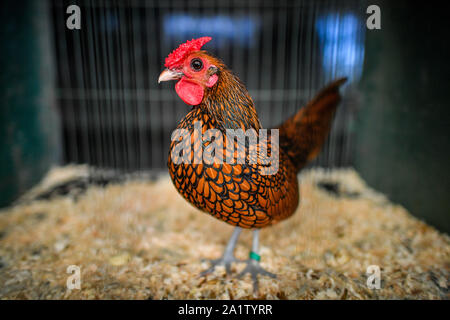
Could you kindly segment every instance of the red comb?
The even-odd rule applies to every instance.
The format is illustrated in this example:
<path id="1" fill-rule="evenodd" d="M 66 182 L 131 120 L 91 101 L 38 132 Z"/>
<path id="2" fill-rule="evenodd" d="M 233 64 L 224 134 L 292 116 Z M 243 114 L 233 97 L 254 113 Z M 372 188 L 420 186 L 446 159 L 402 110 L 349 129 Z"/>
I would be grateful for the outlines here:
<path id="1" fill-rule="evenodd" d="M 176 49 L 171 53 L 168 56 L 165 60 L 165 67 L 172 68 L 178 65 L 189 53 L 193 51 L 197 51 L 201 49 L 203 45 L 213 39 L 210 37 L 202 37 L 197 39 L 193 39 L 182 44 Z"/>

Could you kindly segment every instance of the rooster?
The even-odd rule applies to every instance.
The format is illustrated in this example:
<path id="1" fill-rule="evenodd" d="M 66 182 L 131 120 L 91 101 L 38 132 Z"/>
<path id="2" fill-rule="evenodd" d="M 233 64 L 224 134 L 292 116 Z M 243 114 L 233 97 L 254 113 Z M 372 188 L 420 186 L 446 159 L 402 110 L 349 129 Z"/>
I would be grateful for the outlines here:
<path id="1" fill-rule="evenodd" d="M 335 110 L 340 100 L 339 87 L 347 80 L 343 78 L 335 81 L 322 90 L 312 101 L 278 127 L 279 139 L 278 144 L 272 141 L 267 145 L 271 152 L 278 152 L 278 170 L 269 174 L 264 174 L 259 152 L 257 162 L 253 161 L 246 155 L 245 161 L 223 162 L 179 162 L 173 152 L 180 140 L 173 139 L 170 148 L 168 167 L 171 178 L 178 192 L 189 202 L 199 209 L 235 227 L 232 235 L 221 258 L 211 261 L 211 267 L 200 274 L 204 276 L 214 271 L 217 266 L 224 266 L 228 275 L 231 271 L 231 263 L 236 262 L 245 262 L 246 266 L 239 276 L 250 273 L 253 281 L 254 292 L 258 291 L 258 274 L 275 278 L 275 274 L 267 271 L 260 266 L 259 243 L 259 230 L 274 224 L 291 216 L 295 211 L 299 202 L 299 189 L 297 174 L 307 163 L 316 157 L 330 130 Z M 158 82 L 176 80 L 175 91 L 186 104 L 193 106 L 190 112 L 182 119 L 177 128 L 189 133 L 191 142 L 194 147 L 206 149 L 209 143 L 195 137 L 195 123 L 201 123 L 201 133 L 213 128 L 225 134 L 228 129 L 254 130 L 258 132 L 262 128 L 253 101 L 243 83 L 220 59 L 201 49 L 212 37 L 203 37 L 183 43 L 165 59 L 165 70 L 160 74 Z M 243 228 L 253 230 L 253 241 L 248 260 L 241 261 L 234 258 L 234 250 L 240 234 Z M 227 143 L 238 146 L 235 141 L 227 141 L 221 145 L 225 150 Z M 249 153 L 251 146 L 246 142 L 244 150 Z M 195 156 L 191 154 L 189 159 L 193 160 Z"/>

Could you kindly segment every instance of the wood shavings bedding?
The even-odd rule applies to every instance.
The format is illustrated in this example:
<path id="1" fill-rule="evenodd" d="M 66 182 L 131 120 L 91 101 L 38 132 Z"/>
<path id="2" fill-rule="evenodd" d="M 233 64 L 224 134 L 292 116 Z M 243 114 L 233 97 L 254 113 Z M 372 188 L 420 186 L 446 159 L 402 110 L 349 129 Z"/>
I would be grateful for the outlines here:
<path id="1" fill-rule="evenodd" d="M 301 203 L 294 217 L 261 231 L 261 263 L 264 268 L 277 274 L 277 280 L 261 276 L 258 296 L 253 296 L 250 276 L 241 280 L 226 275 L 223 268 L 203 279 L 197 275 L 209 266 L 202 258 L 216 258 L 220 256 L 232 231 L 231 227 L 195 209 L 180 197 L 167 176 L 163 176 L 153 182 L 148 179 L 118 179 L 100 184 L 88 184 L 75 198 L 70 190 L 61 196 L 47 190 L 90 175 L 88 167 L 69 166 L 52 170 L 44 181 L 26 195 L 15 206 L 0 211 L 0 299 L 294 299 L 449 299 L 450 238 L 413 217 L 402 206 L 392 203 L 381 194 L 369 188 L 354 170 L 334 170 L 312 169 L 301 174 Z M 69 290 L 66 285 L 69 274 L 66 269 L 72 265 L 80 267 L 82 288 Z M 367 285 L 367 268 L 372 265 L 379 266 L 381 274 L 381 289 L 370 289 Z M 245 230 L 236 248 L 236 257 L 246 260 L 251 244 L 251 233 Z M 244 264 L 234 264 L 234 276 L 244 268 Z M 46 197 L 38 196 L 47 193 Z"/>

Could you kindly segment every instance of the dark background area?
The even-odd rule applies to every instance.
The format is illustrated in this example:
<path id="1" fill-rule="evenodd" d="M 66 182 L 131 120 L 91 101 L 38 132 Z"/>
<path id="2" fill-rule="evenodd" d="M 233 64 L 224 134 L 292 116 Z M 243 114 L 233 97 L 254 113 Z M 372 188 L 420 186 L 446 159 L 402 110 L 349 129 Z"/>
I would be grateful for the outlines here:
<path id="1" fill-rule="evenodd" d="M 441 230 L 450 232 L 449 125 L 449 28 L 445 11 L 434 2 L 386 1 L 207 1 L 29 1 L 5 1 L 0 4 L 0 16 L 3 26 L 0 31 L 0 115 L 1 130 L 0 169 L 0 205 L 5 207 L 42 178 L 52 164 L 87 163 L 93 166 L 128 171 L 156 170 L 164 172 L 171 132 L 188 109 L 174 93 L 171 84 L 156 85 L 166 55 L 184 40 L 210 33 L 215 39 L 205 47 L 219 56 L 239 75 L 250 90 L 264 127 L 276 126 L 309 100 L 326 83 L 339 76 L 350 76 L 350 83 L 344 89 L 344 99 L 337 114 L 332 132 L 320 156 L 312 165 L 328 168 L 354 166 L 368 184 L 407 208 L 410 212 Z M 82 30 L 68 30 L 65 26 L 68 4 L 78 4 L 82 11 Z M 372 3 L 381 7 L 381 30 L 365 29 L 366 9 Z"/>
<path id="2" fill-rule="evenodd" d="M 413 213 L 441 230 L 450 231 L 450 105 L 449 101 L 450 79 L 450 52 L 448 14 L 434 1 L 425 3 L 401 1 L 379 1 L 382 12 L 382 31 L 367 33 L 365 65 L 360 90 L 362 97 L 361 106 L 357 124 L 357 151 L 355 155 L 355 166 L 366 181 L 376 189 L 383 191 L 394 201 L 403 205 Z"/>

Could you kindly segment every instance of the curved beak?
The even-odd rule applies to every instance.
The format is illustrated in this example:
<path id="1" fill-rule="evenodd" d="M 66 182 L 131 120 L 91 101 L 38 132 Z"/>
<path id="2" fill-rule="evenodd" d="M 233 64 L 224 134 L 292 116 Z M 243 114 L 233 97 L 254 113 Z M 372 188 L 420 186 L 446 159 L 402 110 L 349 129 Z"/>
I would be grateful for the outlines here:
<path id="1" fill-rule="evenodd" d="M 158 79 L 158 83 L 165 81 L 176 80 L 181 79 L 184 73 L 169 69 L 165 69 L 160 75 Z"/>

